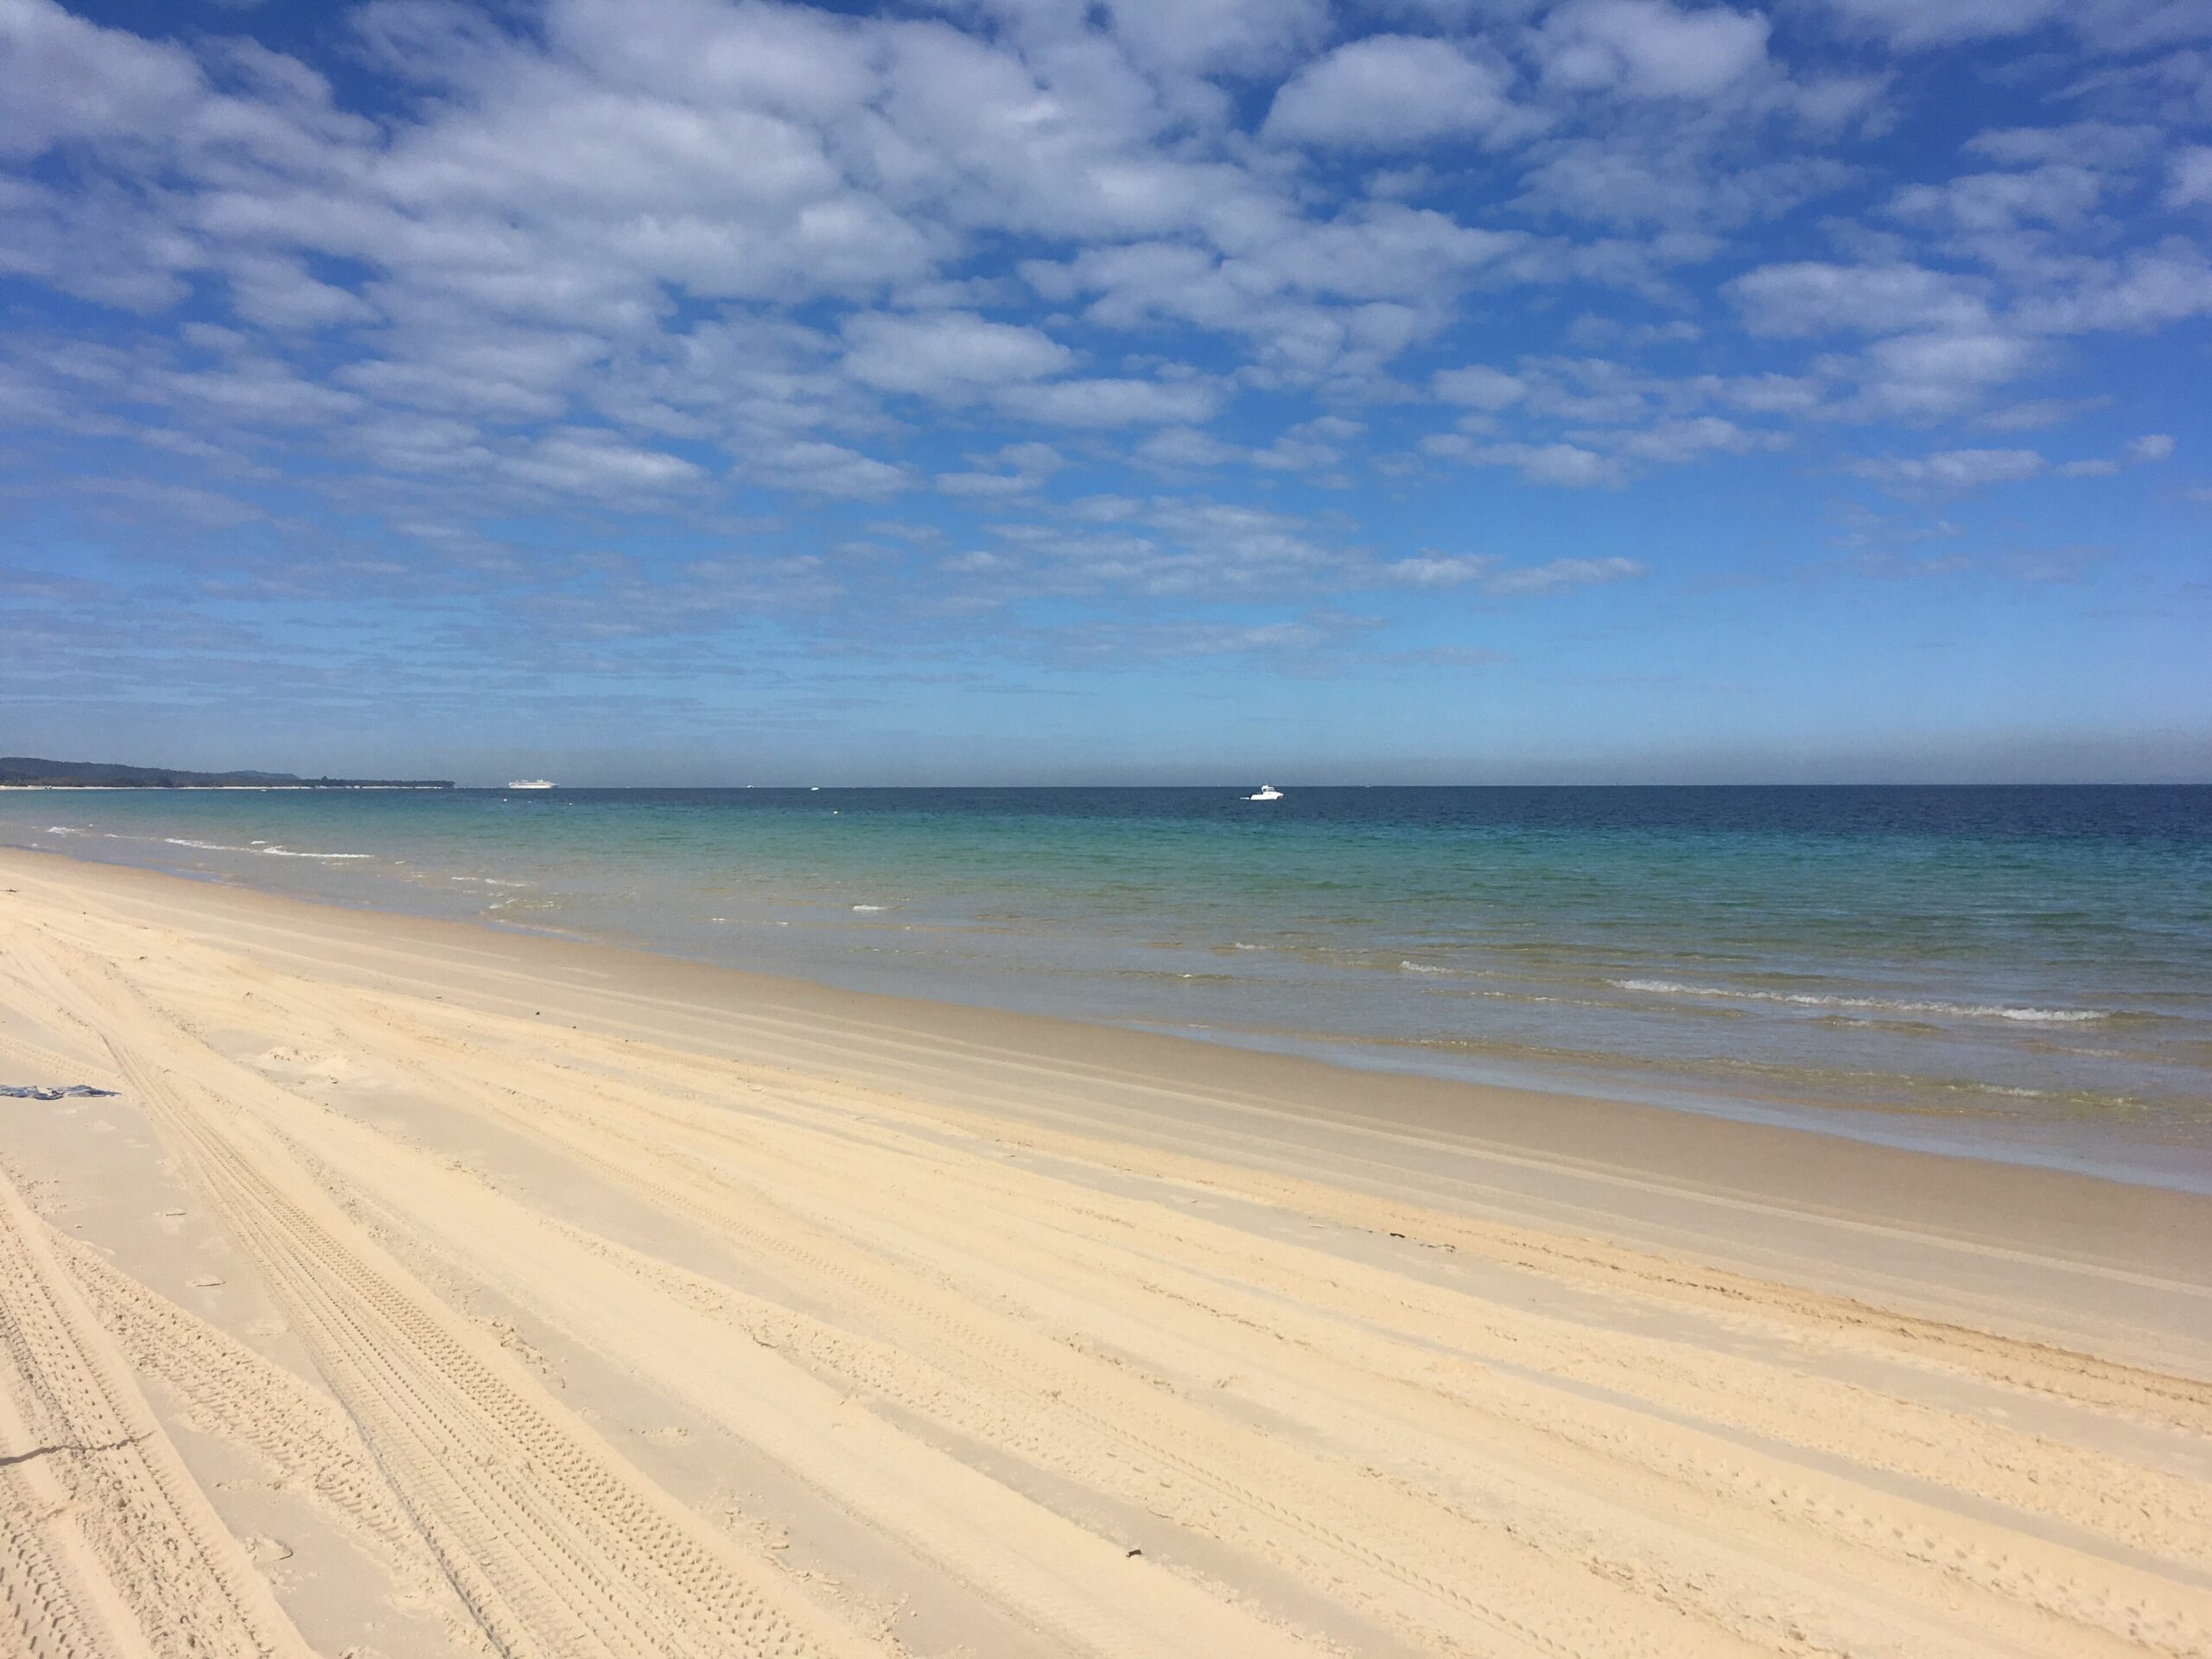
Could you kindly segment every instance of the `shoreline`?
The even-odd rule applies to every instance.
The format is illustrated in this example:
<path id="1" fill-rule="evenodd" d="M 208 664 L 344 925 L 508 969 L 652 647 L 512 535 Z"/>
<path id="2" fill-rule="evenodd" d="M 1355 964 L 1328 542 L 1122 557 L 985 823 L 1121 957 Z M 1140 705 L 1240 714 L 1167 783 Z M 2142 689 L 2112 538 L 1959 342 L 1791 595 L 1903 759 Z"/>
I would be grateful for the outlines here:
<path id="1" fill-rule="evenodd" d="M 1759 1272 L 1793 1255 L 1808 1286 L 1851 1294 L 1897 1290 L 1894 1263 L 1872 1278 L 1856 1271 L 1850 1249 L 1808 1242 L 1945 1232 L 1961 1259 L 2023 1254 L 2088 1263 L 2069 1310 L 2048 1325 L 2020 1324 L 2019 1334 L 2074 1343 L 2099 1329 L 2094 1286 L 2212 1283 L 2201 1242 L 2212 1236 L 2212 1196 L 2068 1169 L 1883 1143 L 1791 1122 L 1765 1122 L 1578 1092 L 1494 1085 L 1044 1014 L 847 988 L 544 931 L 338 905 L 165 872 L 10 849 L 0 850 L 0 878 L 16 886 L 23 863 L 60 866 L 73 880 L 149 918 L 189 918 L 214 937 L 254 941 L 280 959 L 298 956 L 274 940 L 304 937 L 327 953 L 318 968 L 379 981 L 378 962 L 402 950 L 420 973 L 435 963 L 457 980 L 487 961 L 531 985 L 526 997 L 476 992 L 487 1011 L 533 1001 L 577 1020 L 607 1019 L 605 1003 L 652 1002 L 672 1017 L 669 1035 L 700 1037 L 701 1023 L 738 1008 L 892 1046 L 945 1047 L 957 1064 L 992 1064 L 1018 1074 L 1046 1065 L 1111 1081 L 1125 1097 L 1114 1125 L 1123 1133 L 1157 1135 L 1143 1102 L 1202 1090 L 1222 1108 L 1273 1127 L 1318 1158 L 1342 1136 L 1380 1137 L 1404 1149 L 1392 1173 L 1418 1180 L 1424 1157 L 1461 1158 L 1481 1166 L 1483 1201 L 1513 1200 L 1523 1219 L 1600 1225 L 1614 1243 L 1675 1250 L 1694 1238 L 1716 1265 Z M 1795 1218 L 1786 1243 L 1736 1236 L 1737 1219 L 1779 1210 Z M 871 1078 L 896 1072 L 897 1059 L 863 1062 L 856 1048 L 845 1063 Z M 1929 1306 L 1934 1317 L 1981 1318 L 1984 1305 Z M 2200 1362 L 2212 1376 L 2212 1319 L 2207 1319 Z M 1530 1190 L 1512 1192 L 1498 1172 L 1518 1170 Z M 1703 1219 L 1686 1228 L 1677 1207 L 1687 1202 Z M 1637 1194 L 1664 1194 L 1647 1217 Z M 1834 1259 L 1826 1275 L 1810 1273 L 1823 1250 Z"/>
<path id="2" fill-rule="evenodd" d="M 289 891 L 274 877 L 104 859 L 58 848 L 12 846 L 25 854 L 60 857 L 98 868 L 134 869 L 363 913 L 454 922 L 483 931 L 578 942 L 808 985 L 1027 1017 L 1060 1020 L 1257 1054 L 1290 1055 L 1363 1074 L 1416 1076 L 1470 1087 L 1572 1099 L 1599 1099 L 1736 1123 L 1776 1127 L 1902 1151 L 2081 1174 L 2145 1188 L 2212 1196 L 2212 1148 L 2167 1125 L 2154 1132 L 2101 1133 L 2099 1115 L 2083 1109 L 2038 1118 L 1956 1108 L 1933 1082 L 1919 1099 L 1881 1100 L 1700 1075 L 1661 1058 L 1599 1053 L 1529 1059 L 1505 1053 L 1452 1052 L 1451 1046 L 1362 1033 L 1279 1030 L 1216 1019 L 1170 1023 L 1141 1014 L 1070 1008 L 1066 996 L 1016 999 L 1017 986 L 995 978 L 954 980 L 916 997 L 893 976 L 859 958 L 756 969 L 730 962 L 699 941 L 627 928 L 617 919 L 563 926 L 482 915 L 458 916 L 437 899 L 442 887 L 422 892 L 400 885 L 368 893 Z M 372 860 L 373 854 L 297 854 L 258 844 L 208 851 L 278 853 L 287 858 Z"/>
<path id="3" fill-rule="evenodd" d="M 0 1105 L 0 1511 L 34 1518 L 0 1539 L 0 1571 L 49 1588 L 7 1603 L 29 1648 L 120 1659 L 163 1641 L 215 1654 L 780 1655 L 792 1659 L 1149 1659 L 1153 1656 L 1777 1659 L 1816 1651 L 1950 1659 L 2149 1659 L 2212 1648 L 2212 1199 L 1625 1104 L 1374 1073 L 1102 1026 L 831 988 L 595 944 L 334 906 L 54 855 L 0 852 L 0 1080 L 105 1091 Z"/>

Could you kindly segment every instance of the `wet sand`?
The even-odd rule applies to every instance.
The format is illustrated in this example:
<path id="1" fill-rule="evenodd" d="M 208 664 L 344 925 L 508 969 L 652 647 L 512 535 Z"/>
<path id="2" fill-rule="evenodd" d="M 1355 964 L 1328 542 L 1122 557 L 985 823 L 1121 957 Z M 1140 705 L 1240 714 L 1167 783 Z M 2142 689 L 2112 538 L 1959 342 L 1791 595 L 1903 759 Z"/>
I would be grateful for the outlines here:
<path id="1" fill-rule="evenodd" d="M 437 1654 L 2208 1654 L 2212 1643 L 2212 1199 L 1618 1103 L 1370 1073 L 1079 1024 L 853 994 L 562 941 L 333 908 L 29 853 L 0 857 L 0 1084 L 91 1084 L 114 1095 L 0 1105 L 0 1652 Z"/>

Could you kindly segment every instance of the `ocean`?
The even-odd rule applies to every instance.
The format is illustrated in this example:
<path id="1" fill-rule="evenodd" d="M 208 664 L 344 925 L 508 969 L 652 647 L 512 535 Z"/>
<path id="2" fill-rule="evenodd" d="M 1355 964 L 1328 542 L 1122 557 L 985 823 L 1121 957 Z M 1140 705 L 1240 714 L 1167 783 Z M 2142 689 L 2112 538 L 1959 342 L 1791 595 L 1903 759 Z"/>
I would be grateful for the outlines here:
<path id="1" fill-rule="evenodd" d="M 1280 802 L 1245 802 L 1243 788 L 344 791 L 0 791 L 0 842 L 367 906 L 592 939 L 844 986 L 1066 1015 L 1390 1068 L 1808 1125 L 1865 1138 L 2212 1191 L 2212 787 L 1334 788 L 1289 786 Z"/>

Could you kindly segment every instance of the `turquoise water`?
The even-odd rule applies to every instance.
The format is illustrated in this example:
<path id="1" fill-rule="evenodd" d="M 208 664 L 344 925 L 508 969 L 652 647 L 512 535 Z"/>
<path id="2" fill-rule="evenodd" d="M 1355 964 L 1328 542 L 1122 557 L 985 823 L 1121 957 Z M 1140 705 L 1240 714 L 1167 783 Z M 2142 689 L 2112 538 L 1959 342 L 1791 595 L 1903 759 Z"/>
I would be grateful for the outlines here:
<path id="1" fill-rule="evenodd" d="M 2212 789 L 1297 789 L 1268 804 L 1220 790 L 0 793 L 0 841 L 340 900 L 596 938 L 849 986 L 1062 1014 L 1478 1079 L 1635 1096 L 1701 1110 L 1812 1121 L 1851 1134 L 2194 1185 L 2212 1185 Z"/>

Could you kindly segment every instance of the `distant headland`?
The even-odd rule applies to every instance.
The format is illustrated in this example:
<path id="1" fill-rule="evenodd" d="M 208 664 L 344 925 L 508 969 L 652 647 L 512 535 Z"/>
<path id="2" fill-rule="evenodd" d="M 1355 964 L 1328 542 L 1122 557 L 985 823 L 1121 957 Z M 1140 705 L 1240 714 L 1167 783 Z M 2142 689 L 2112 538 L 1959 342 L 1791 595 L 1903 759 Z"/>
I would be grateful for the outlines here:
<path id="1" fill-rule="evenodd" d="M 361 779 L 325 777 L 308 779 L 285 773 L 255 771 L 211 772 L 17 757 L 0 757 L 0 788 L 207 789 L 284 790 L 304 789 L 388 789 L 449 790 L 455 786 L 451 780 Z"/>

